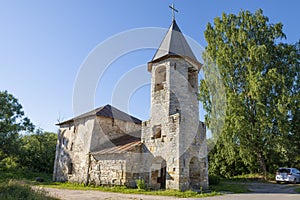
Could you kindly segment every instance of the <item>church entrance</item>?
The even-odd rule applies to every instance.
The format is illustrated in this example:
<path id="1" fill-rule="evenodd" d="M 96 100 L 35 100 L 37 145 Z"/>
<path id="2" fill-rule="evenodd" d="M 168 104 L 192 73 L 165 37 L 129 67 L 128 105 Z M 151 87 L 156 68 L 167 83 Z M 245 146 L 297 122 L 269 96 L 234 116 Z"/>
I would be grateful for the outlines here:
<path id="1" fill-rule="evenodd" d="M 190 161 L 189 168 L 190 187 L 195 189 L 199 189 L 200 183 L 200 163 L 197 157 L 193 157 Z"/>
<path id="2" fill-rule="evenodd" d="M 153 161 L 151 166 L 150 175 L 150 187 L 153 189 L 165 189 L 166 187 L 166 161 L 161 157 L 155 157 Z"/>

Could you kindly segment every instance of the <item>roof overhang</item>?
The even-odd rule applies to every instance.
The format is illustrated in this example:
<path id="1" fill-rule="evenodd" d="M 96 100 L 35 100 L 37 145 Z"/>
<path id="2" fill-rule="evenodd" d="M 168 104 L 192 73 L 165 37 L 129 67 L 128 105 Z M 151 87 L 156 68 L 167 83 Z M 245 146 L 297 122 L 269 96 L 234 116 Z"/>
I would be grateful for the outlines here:
<path id="1" fill-rule="evenodd" d="M 148 71 L 151 72 L 152 72 L 152 68 L 153 64 L 158 63 L 169 58 L 180 58 L 184 60 L 190 64 L 196 69 L 194 70 L 200 71 L 200 70 L 202 66 L 203 65 L 199 62 L 194 60 L 189 57 L 185 56 L 175 55 L 167 54 L 169 55 L 166 55 L 150 62 L 148 62 Z"/>

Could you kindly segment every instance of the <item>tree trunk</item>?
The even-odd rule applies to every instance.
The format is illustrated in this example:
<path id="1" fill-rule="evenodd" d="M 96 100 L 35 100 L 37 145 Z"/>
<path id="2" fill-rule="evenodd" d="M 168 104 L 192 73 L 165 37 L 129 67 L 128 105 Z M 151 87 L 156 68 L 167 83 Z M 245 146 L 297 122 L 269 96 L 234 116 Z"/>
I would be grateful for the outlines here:
<path id="1" fill-rule="evenodd" d="M 261 151 L 259 150 L 258 150 L 257 154 L 258 164 L 259 162 L 260 171 L 263 172 L 264 178 L 266 181 L 267 177 L 267 172 L 265 160 L 263 156 Z"/>

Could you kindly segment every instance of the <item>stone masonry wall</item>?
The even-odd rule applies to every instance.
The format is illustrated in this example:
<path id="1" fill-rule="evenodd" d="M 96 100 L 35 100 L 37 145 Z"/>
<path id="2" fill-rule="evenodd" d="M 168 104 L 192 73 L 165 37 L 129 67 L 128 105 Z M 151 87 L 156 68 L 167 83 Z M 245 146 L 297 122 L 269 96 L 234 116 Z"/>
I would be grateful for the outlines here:
<path id="1" fill-rule="evenodd" d="M 94 120 L 91 116 L 83 119 L 78 120 L 74 123 L 65 124 L 61 126 L 59 130 L 57 148 L 56 153 L 56 157 L 54 169 L 54 175 L 53 179 L 56 181 L 75 181 L 81 183 L 85 181 L 86 169 L 86 163 L 87 155 L 89 151 L 91 136 L 94 126 Z"/>
<path id="2" fill-rule="evenodd" d="M 129 187 L 136 187 L 136 180 L 140 178 L 145 178 L 142 172 L 143 166 L 144 166 L 143 162 L 144 162 L 140 149 L 136 149 L 136 151 L 134 152 L 121 153 L 107 154 L 102 155 L 96 154 L 91 156 L 91 160 L 89 174 L 89 183 L 96 185 L 125 185 Z"/>
<path id="3" fill-rule="evenodd" d="M 191 65 L 182 58 L 170 58 L 152 65 L 151 107 L 151 119 L 142 123 L 142 141 L 152 155 L 154 160 L 158 157 L 162 157 L 166 162 L 167 167 L 166 188 L 171 189 L 176 189 L 185 190 L 189 188 L 201 186 L 208 187 L 207 176 L 206 138 L 205 128 L 199 120 L 199 110 L 197 97 L 198 93 L 198 71 Z M 166 68 L 166 79 L 161 90 L 155 90 L 156 84 L 156 70 L 161 70 L 162 66 Z M 159 126 L 160 134 L 156 133 Z M 199 179 L 195 182 L 197 173 Z M 198 169 L 195 168 L 198 161 Z M 190 163 L 191 165 L 193 169 L 190 169 Z M 151 159 L 147 159 L 149 163 Z M 151 183 L 151 176 L 149 181 Z"/>
<path id="4" fill-rule="evenodd" d="M 53 180 L 56 181 L 66 181 L 82 183 L 87 183 L 88 179 L 89 154 L 91 151 L 95 151 L 114 146 L 114 144 L 110 141 L 128 133 L 134 135 L 132 136 L 140 137 L 141 125 L 129 122 L 125 122 L 120 120 L 114 120 L 110 118 L 92 116 L 77 120 L 74 122 L 61 125 L 59 130 L 54 169 Z"/>

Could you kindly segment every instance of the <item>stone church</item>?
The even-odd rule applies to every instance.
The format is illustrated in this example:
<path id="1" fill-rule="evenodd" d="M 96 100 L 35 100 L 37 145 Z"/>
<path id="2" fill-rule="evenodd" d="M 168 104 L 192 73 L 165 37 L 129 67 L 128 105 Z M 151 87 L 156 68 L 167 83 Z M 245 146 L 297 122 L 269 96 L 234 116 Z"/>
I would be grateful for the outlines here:
<path id="1" fill-rule="evenodd" d="M 143 179 L 151 189 L 173 189 L 180 190 L 208 188 L 208 171 L 206 137 L 206 128 L 203 122 L 199 122 L 198 87 L 198 75 L 201 65 L 197 60 L 174 18 L 171 25 L 153 58 L 148 64 L 148 70 L 151 74 L 151 107 L 150 120 L 142 121 L 110 105 L 106 105 L 58 124 L 59 128 L 55 159 L 53 181 L 67 181 L 98 185 L 124 185 L 135 188 L 137 179 Z"/>

